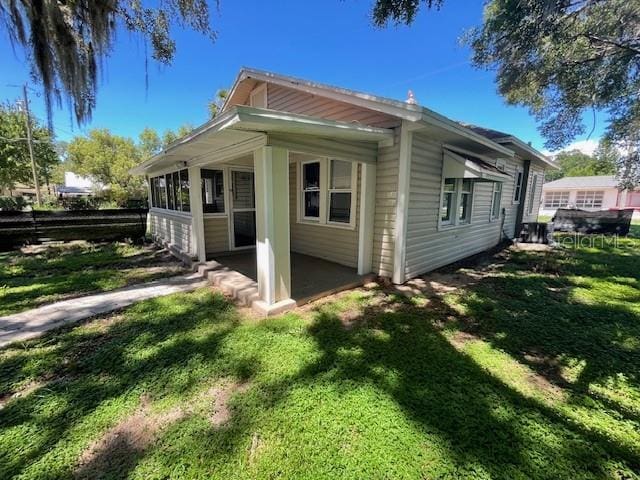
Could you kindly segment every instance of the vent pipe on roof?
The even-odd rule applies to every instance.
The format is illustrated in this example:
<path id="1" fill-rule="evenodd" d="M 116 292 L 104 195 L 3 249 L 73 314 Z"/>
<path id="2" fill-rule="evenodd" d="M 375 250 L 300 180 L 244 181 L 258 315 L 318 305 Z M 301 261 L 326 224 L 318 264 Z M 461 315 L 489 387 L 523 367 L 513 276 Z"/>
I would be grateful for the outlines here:
<path id="1" fill-rule="evenodd" d="M 415 105 L 417 104 L 414 94 L 412 90 L 408 90 L 408 97 L 405 102 L 408 104 Z"/>

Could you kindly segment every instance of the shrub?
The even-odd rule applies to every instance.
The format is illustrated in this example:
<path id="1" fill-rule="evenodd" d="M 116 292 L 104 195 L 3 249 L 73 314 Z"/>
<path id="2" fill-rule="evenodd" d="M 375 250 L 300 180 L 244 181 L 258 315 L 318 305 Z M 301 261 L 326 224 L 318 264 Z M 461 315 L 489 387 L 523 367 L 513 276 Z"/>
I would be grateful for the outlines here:
<path id="1" fill-rule="evenodd" d="M 22 211 L 26 207 L 27 203 L 23 196 L 18 197 L 0 197 L 0 211 Z"/>

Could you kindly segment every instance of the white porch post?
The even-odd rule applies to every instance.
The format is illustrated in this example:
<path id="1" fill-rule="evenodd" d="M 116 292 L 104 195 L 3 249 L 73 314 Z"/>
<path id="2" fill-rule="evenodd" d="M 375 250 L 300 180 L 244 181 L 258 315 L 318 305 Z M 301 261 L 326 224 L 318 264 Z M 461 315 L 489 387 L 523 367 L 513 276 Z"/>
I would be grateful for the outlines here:
<path id="1" fill-rule="evenodd" d="M 295 302 L 290 298 L 291 292 L 289 190 L 289 166 L 287 150 L 279 147 L 265 146 L 254 151 L 255 196 L 256 206 L 256 230 L 257 236 L 256 247 L 258 287 L 260 300 L 253 304 L 266 315 L 274 314 L 295 306 Z"/>
<path id="2" fill-rule="evenodd" d="M 201 188 L 201 174 L 200 167 L 188 167 L 189 181 L 189 186 L 190 206 L 192 221 L 192 227 L 191 231 L 192 235 L 191 242 L 191 246 L 192 254 L 196 255 L 199 262 L 206 262 L 206 250 L 204 232 L 204 227 L 203 210 Z"/>
<path id="3" fill-rule="evenodd" d="M 373 237 L 374 229 L 375 197 L 376 177 L 376 165 L 371 163 L 362 163 L 361 172 L 361 188 L 360 211 L 359 241 L 358 258 L 358 275 L 370 274 L 372 270 Z"/>

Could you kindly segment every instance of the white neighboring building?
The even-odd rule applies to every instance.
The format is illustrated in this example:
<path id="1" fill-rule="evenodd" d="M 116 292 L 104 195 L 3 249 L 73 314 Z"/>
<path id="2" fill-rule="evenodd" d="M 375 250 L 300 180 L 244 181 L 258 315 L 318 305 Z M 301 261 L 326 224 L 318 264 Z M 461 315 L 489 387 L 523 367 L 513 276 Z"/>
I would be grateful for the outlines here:
<path id="1" fill-rule="evenodd" d="M 65 172 L 65 181 L 64 186 L 59 186 L 56 193 L 60 196 L 89 196 L 93 194 L 95 190 L 100 188 L 100 186 L 94 183 L 90 178 L 81 176 L 71 172 Z"/>
<path id="2" fill-rule="evenodd" d="M 539 215 L 553 216 L 558 208 L 575 208 L 585 210 L 600 210 L 634 208 L 640 213 L 640 191 L 618 190 L 618 182 L 614 176 L 586 176 L 582 177 L 566 177 L 544 184 L 542 189 L 543 195 Z"/>

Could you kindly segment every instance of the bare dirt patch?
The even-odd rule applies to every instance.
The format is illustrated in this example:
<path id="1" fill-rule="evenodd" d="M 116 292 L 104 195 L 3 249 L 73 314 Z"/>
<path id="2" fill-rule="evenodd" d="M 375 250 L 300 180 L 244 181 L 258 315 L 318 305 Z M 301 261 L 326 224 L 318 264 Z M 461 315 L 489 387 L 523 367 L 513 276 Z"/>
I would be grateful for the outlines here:
<path id="1" fill-rule="evenodd" d="M 143 399 L 141 407 L 132 415 L 126 418 L 106 432 L 102 437 L 92 444 L 80 456 L 74 476 L 83 479 L 95 479 L 125 476 L 135 465 L 136 461 L 153 442 L 161 430 L 181 419 L 185 416 L 185 411 L 179 407 L 174 408 L 166 412 L 154 413 L 150 411 L 148 400 Z"/>
<path id="2" fill-rule="evenodd" d="M 229 400 L 234 393 L 246 391 L 251 385 L 247 382 L 224 381 L 203 393 L 186 407 L 180 406 L 161 412 L 152 412 L 149 398 L 143 397 L 139 408 L 132 414 L 107 431 L 103 436 L 91 444 L 81 455 L 77 463 L 74 477 L 79 479 L 124 478 L 128 472 L 135 467 L 136 462 L 155 441 L 163 430 L 199 410 L 197 406 L 203 398 L 207 404 L 204 413 L 208 415 L 213 426 L 222 427 L 232 419 L 232 411 L 229 406 Z"/>
<path id="3" fill-rule="evenodd" d="M 250 385 L 248 382 L 224 382 L 209 389 L 204 395 L 205 399 L 211 402 L 207 408 L 208 412 L 208 416 L 212 424 L 216 427 L 220 427 L 229 422 L 232 417 L 232 412 L 229 406 L 229 401 L 233 394 L 237 393 L 241 393 L 247 390 Z"/>

